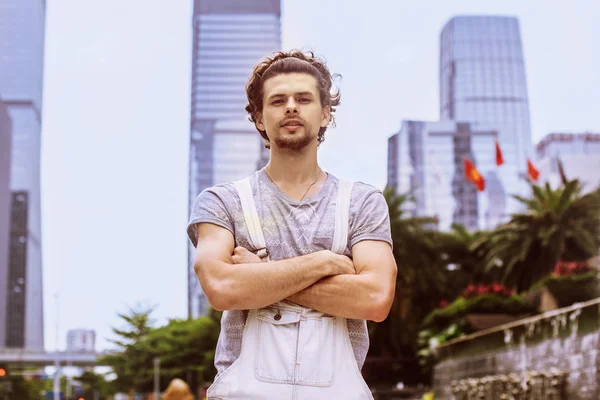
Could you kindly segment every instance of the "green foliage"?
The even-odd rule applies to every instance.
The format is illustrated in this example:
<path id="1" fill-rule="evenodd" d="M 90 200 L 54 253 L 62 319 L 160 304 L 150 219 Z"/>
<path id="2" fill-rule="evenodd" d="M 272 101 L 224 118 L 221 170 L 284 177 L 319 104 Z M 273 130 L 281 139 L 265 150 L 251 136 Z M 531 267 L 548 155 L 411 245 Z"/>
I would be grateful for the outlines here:
<path id="1" fill-rule="evenodd" d="M 46 380 L 35 379 L 29 380 L 25 380 L 22 376 L 15 375 L 3 378 L 0 382 L 10 382 L 11 388 L 11 392 L 3 391 L 2 383 L 0 386 L 0 399 L 38 400 L 42 398 L 42 395 L 46 387 Z"/>
<path id="2" fill-rule="evenodd" d="M 83 393 L 83 398 L 90 399 L 94 398 L 94 393 L 97 392 L 100 399 L 107 399 L 116 393 L 114 385 L 106 380 L 104 376 L 90 370 L 88 371 L 84 371 L 79 377 L 75 377 L 74 380 L 78 382 L 82 385 Z"/>
<path id="3" fill-rule="evenodd" d="M 434 348 L 453 339 L 461 337 L 470 332 L 469 327 L 464 319 L 445 327 L 443 330 L 428 329 L 424 329 L 419 332 L 417 344 L 419 349 L 417 353 L 419 365 L 422 369 L 424 373 L 431 373 L 432 368 L 435 363 L 435 357 L 433 353 Z"/>
<path id="4" fill-rule="evenodd" d="M 136 388 L 136 380 L 140 372 L 139 368 L 144 359 L 144 353 L 143 342 L 146 338 L 153 328 L 153 322 L 150 317 L 154 307 L 146 307 L 138 305 L 137 307 L 129 310 L 129 314 L 119 314 L 119 316 L 127 326 L 123 329 L 113 328 L 113 332 L 116 337 L 110 341 L 118 346 L 114 352 L 101 358 L 99 364 L 110 366 L 117 376 L 113 383 L 119 392 L 127 392 L 131 389 Z"/>
<path id="5" fill-rule="evenodd" d="M 518 314 L 535 312 L 532 306 L 526 302 L 524 298 L 516 294 L 508 297 L 487 294 L 468 299 L 462 298 L 458 298 L 451 304 L 444 308 L 436 309 L 425 318 L 423 322 L 423 326 L 438 331 L 442 330 L 454 323 L 456 323 L 463 317 L 471 313 L 495 313 Z"/>
<path id="6" fill-rule="evenodd" d="M 567 307 L 577 302 L 581 302 L 600 297 L 600 282 L 598 278 L 598 273 L 593 271 L 581 274 L 574 274 L 562 276 L 549 275 L 532 286 L 531 291 L 546 287 L 557 301 L 559 307 Z"/>
<path id="7" fill-rule="evenodd" d="M 550 273 L 559 259 L 570 261 L 584 260 L 597 254 L 600 247 L 600 188 L 585 195 L 581 195 L 581 186 L 576 179 L 556 189 L 552 189 L 549 184 L 542 186 L 532 185 L 533 197 L 530 199 L 514 196 L 528 208 L 526 212 L 513 215 L 508 223 L 502 225 L 482 237 L 476 246 L 488 241 L 490 248 L 485 257 L 485 269 L 489 272 L 499 267 L 497 262 L 501 261 L 501 282 L 514 287 L 519 291 L 527 290 L 534 283 Z"/>
<path id="8" fill-rule="evenodd" d="M 213 379 L 216 373 L 214 366 L 214 353 L 220 329 L 219 322 L 219 314 L 213 313 L 201 318 L 184 320 L 172 319 L 164 326 L 153 328 L 149 317 L 152 309 L 132 310 L 128 315 L 119 315 L 129 325 L 127 330 L 113 330 L 118 337 L 113 342 L 120 346 L 116 352 L 103 357 L 101 363 L 110 366 L 117 376 L 113 384 L 119 392 L 127 392 L 132 389 L 141 392 L 150 392 L 153 388 L 154 358 L 160 359 L 160 378 L 161 390 L 165 389 L 171 379 L 178 377 L 188 382 L 193 387 Z"/>
<path id="9" fill-rule="evenodd" d="M 368 357 L 383 358 L 387 357 L 392 361 L 384 368 L 394 371 L 394 379 L 401 375 L 405 383 L 427 382 L 428 377 L 419 370 L 417 355 L 418 348 L 417 337 L 423 319 L 444 300 L 456 298 L 468 284 L 479 277 L 484 280 L 483 267 L 483 255 L 488 249 L 487 241 L 472 249 L 473 243 L 485 234 L 481 232 L 470 233 L 462 226 L 456 224 L 451 232 L 441 232 L 430 229 L 438 224 L 437 217 L 412 217 L 410 211 L 414 199 L 408 194 L 396 194 L 394 187 L 384 189 L 384 196 L 388 204 L 394 255 L 398 268 L 395 298 L 388 318 L 380 324 L 369 322 L 369 329 L 371 345 Z M 449 264 L 454 264 L 457 268 L 451 271 L 447 268 Z"/>
<path id="10" fill-rule="evenodd" d="M 431 309 L 435 308 L 441 299 L 441 294 L 446 283 L 445 268 L 438 262 L 439 256 L 435 248 L 435 233 L 427 227 L 438 222 L 436 218 L 420 218 L 410 217 L 408 210 L 413 199 L 407 194 L 398 195 L 393 188 L 386 188 L 383 193 L 389 208 L 394 257 L 398 266 L 398 272 L 396 284 L 396 293 L 389 317 L 379 324 L 368 322 L 371 346 L 368 357 L 390 360 L 388 365 L 379 367 L 395 372 L 387 376 L 393 376 L 394 384 L 400 374 L 405 382 L 421 380 L 416 362 L 416 340 L 417 330 L 421 320 Z M 381 373 L 372 376 L 382 377 Z M 369 381 L 371 385 L 379 382 Z"/>
<path id="11" fill-rule="evenodd" d="M 503 313 L 508 314 L 523 314 L 536 312 L 534 307 L 527 303 L 524 298 L 516 294 L 509 296 L 504 296 L 493 294 L 485 294 L 468 299 L 460 297 L 446 307 L 437 309 L 432 312 L 424 319 L 421 331 L 419 332 L 417 342 L 418 350 L 417 354 L 420 366 L 424 374 L 430 374 L 435 361 L 433 352 L 434 348 L 451 340 L 473 332 L 473 329 L 467 321 L 467 315 L 472 313 L 483 314 Z"/>
<path id="12" fill-rule="evenodd" d="M 396 194 L 394 188 L 386 188 L 383 193 L 388 204 L 394 255 L 398 264 L 407 267 L 398 269 L 398 282 L 401 287 L 412 286 L 424 292 L 441 290 L 444 284 L 444 279 L 440 274 L 435 263 L 438 257 L 435 248 L 435 236 L 432 231 L 427 229 L 429 225 L 437 223 L 437 219 L 430 217 L 410 217 L 406 210 L 414 199 L 407 194 Z"/>

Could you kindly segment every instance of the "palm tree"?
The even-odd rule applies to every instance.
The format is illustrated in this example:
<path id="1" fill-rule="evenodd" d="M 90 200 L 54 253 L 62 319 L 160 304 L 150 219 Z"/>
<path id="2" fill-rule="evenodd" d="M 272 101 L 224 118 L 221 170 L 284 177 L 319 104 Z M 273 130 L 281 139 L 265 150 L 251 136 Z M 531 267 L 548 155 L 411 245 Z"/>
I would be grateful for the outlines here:
<path id="1" fill-rule="evenodd" d="M 407 211 L 408 204 L 415 200 L 408 194 L 397 194 L 395 188 L 387 187 L 384 191 L 384 196 L 388 204 L 393 245 L 393 251 L 398 267 L 398 283 L 401 288 L 410 287 L 425 292 L 434 291 L 441 288 L 443 283 L 440 276 L 432 262 L 437 256 L 434 249 L 435 238 L 432 231 L 428 230 L 427 226 L 438 224 L 438 219 L 434 217 L 411 217 Z"/>
<path id="2" fill-rule="evenodd" d="M 370 359 L 383 358 L 391 361 L 392 365 L 382 367 L 390 372 L 390 379 L 397 379 L 398 374 L 402 374 L 404 382 L 410 382 L 411 378 L 409 374 L 413 373 L 413 379 L 420 379 L 419 370 L 415 355 L 417 350 L 416 345 L 416 338 L 421 321 L 429 312 L 439 304 L 445 277 L 440 267 L 439 256 L 435 247 L 436 232 L 426 228 L 437 223 L 437 217 L 412 217 L 407 210 L 414 199 L 408 194 L 397 194 L 394 188 L 389 187 L 384 190 L 384 196 L 388 204 L 394 255 L 398 268 L 395 297 L 389 317 L 380 324 L 369 323 L 371 346 L 369 354 Z M 382 370 L 378 368 L 380 375 Z"/>
<path id="3" fill-rule="evenodd" d="M 452 283 L 448 285 L 444 288 L 446 299 L 450 301 L 458 297 L 465 287 L 470 283 L 476 282 L 481 283 L 491 283 L 497 279 L 497 275 L 496 271 L 486 272 L 484 263 L 485 258 L 490 249 L 490 242 L 485 239 L 488 232 L 484 231 L 469 232 L 463 225 L 457 224 L 453 224 L 450 232 L 438 232 L 436 240 L 436 249 L 447 271 L 447 280 Z"/>
<path id="4" fill-rule="evenodd" d="M 531 285 L 551 272 L 558 260 L 573 261 L 581 261 L 598 254 L 600 246 L 600 188 L 582 196 L 580 181 L 572 180 L 554 190 L 547 183 L 544 187 L 532 184 L 533 198 L 514 197 L 526 206 L 526 212 L 513 215 L 509 221 L 478 240 L 473 246 L 483 245 L 486 241 L 490 247 L 485 257 L 485 270 L 490 271 L 500 266 L 502 282 L 520 291 L 527 290 Z"/>

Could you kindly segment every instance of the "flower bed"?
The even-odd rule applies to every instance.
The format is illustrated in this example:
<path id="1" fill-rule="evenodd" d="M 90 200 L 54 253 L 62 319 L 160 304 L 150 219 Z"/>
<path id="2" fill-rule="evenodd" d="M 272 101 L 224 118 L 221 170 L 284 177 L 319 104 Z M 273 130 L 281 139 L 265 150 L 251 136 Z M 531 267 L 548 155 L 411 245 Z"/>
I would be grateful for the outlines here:
<path id="1" fill-rule="evenodd" d="M 453 323 L 455 323 L 469 314 L 515 314 L 519 315 L 532 313 L 536 310 L 530 305 L 520 296 L 516 294 L 511 294 L 510 296 L 488 293 L 469 298 L 460 297 L 451 304 L 443 308 L 436 309 L 425 318 L 423 325 L 426 328 L 430 328 L 436 330 L 441 330 Z"/>
<path id="2" fill-rule="evenodd" d="M 558 307 L 566 307 L 578 302 L 586 301 L 600 296 L 600 283 L 597 272 L 594 270 L 588 261 L 574 262 L 559 261 L 556 265 L 553 273 L 535 284 L 530 291 L 534 293 L 546 288 Z"/>
<path id="3" fill-rule="evenodd" d="M 421 365 L 426 369 L 433 364 L 432 349 L 450 340 L 455 339 L 473 332 L 527 316 L 535 313 L 536 309 L 523 298 L 512 290 L 498 283 L 469 285 L 458 299 L 450 304 L 442 301 L 439 308 L 435 310 L 426 317 L 423 323 L 423 329 L 419 332 L 418 345 L 419 349 L 418 354 Z"/>

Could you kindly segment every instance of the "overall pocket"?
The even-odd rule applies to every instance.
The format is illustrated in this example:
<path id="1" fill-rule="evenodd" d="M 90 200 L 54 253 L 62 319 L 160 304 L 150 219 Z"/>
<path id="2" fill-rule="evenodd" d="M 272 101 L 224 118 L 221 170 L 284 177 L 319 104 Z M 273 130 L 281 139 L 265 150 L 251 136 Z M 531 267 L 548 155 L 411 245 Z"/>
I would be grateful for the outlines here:
<path id="1" fill-rule="evenodd" d="M 276 383 L 294 383 L 294 377 L 300 320 L 301 316 L 300 312 L 270 307 L 257 310 L 258 328 L 258 333 L 256 354 L 255 377 L 260 381 Z"/>
<path id="2" fill-rule="evenodd" d="M 334 383 L 335 377 L 336 345 L 337 331 L 336 318 L 329 316 L 309 318 L 300 322 L 297 359 L 296 368 L 296 383 L 300 385 L 324 387 L 330 386 Z"/>

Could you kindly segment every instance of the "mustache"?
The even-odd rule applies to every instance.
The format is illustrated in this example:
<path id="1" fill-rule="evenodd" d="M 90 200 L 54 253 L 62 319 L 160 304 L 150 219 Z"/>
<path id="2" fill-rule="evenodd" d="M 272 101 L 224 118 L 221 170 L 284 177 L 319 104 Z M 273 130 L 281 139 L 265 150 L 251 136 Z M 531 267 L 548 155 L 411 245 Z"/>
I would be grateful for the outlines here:
<path id="1" fill-rule="evenodd" d="M 290 122 L 298 122 L 302 124 L 302 125 L 306 125 L 305 121 L 302 118 L 296 117 L 292 118 L 287 118 L 283 120 L 279 123 L 280 128 Z"/>

